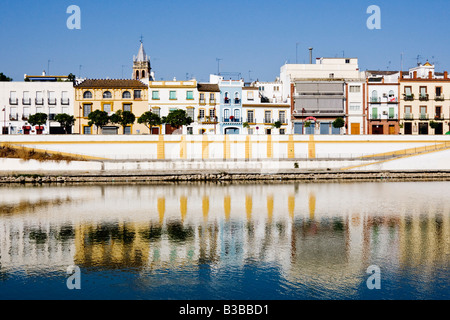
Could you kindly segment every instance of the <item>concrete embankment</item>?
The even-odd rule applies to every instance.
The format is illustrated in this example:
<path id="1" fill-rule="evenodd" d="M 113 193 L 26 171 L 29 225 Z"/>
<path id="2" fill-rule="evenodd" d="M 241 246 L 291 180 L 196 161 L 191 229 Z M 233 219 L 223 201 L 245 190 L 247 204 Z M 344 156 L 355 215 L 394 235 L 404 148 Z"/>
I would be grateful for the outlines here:
<path id="1" fill-rule="evenodd" d="M 362 171 L 358 172 L 326 171 L 321 171 L 299 172 L 289 171 L 291 172 L 281 172 L 269 174 L 261 173 L 226 172 L 220 173 L 166 173 L 146 175 L 146 174 L 135 174 L 125 173 L 112 175 L 108 174 L 79 174 L 75 175 L 62 173 L 49 175 L 35 174 L 24 174 L 6 175 L 0 176 L 0 184 L 73 184 L 77 183 L 98 184 L 112 183 L 119 184 L 147 183 L 149 184 L 172 183 L 188 183 L 203 182 L 232 183 L 278 182 L 329 182 L 384 181 L 450 181 L 450 171 L 418 172 L 409 171 L 401 172 L 382 172 Z"/>

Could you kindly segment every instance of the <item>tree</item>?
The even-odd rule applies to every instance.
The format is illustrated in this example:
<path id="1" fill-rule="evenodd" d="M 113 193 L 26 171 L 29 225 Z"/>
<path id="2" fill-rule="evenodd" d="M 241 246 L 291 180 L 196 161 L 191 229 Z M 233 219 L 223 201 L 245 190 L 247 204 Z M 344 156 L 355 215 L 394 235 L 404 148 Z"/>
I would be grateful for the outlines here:
<path id="1" fill-rule="evenodd" d="M 59 122 L 60 126 L 64 129 L 65 134 L 67 134 L 70 129 L 74 124 L 76 119 L 75 118 L 74 116 L 64 113 L 60 114 L 57 114 L 55 117 L 55 121 Z"/>
<path id="2" fill-rule="evenodd" d="M 170 112 L 169 112 L 168 116 L 162 118 L 162 123 L 168 124 L 175 128 L 178 128 L 182 126 L 189 125 L 194 121 L 188 116 L 186 111 L 181 109 L 177 109 Z"/>
<path id="3" fill-rule="evenodd" d="M 105 111 L 100 110 L 96 110 L 94 111 L 89 113 L 88 118 L 89 120 L 88 125 L 90 126 L 95 125 L 97 129 L 97 135 L 98 133 L 98 128 L 102 128 L 108 124 L 110 120 L 110 117 L 109 117 L 107 112 Z"/>
<path id="4" fill-rule="evenodd" d="M 344 119 L 340 117 L 338 118 L 334 121 L 333 122 L 332 124 L 334 128 L 340 128 L 344 127 L 345 123 Z"/>
<path id="5" fill-rule="evenodd" d="M 160 116 L 150 111 L 147 111 L 140 116 L 137 121 L 140 124 L 144 124 L 149 130 L 149 131 L 151 135 L 152 128 L 153 126 L 157 126 L 161 125 L 162 122 Z"/>
<path id="6" fill-rule="evenodd" d="M 432 121 L 430 121 L 429 124 L 432 129 L 435 129 L 439 127 L 440 126 L 438 122 Z"/>
<path id="7" fill-rule="evenodd" d="M 28 121 L 32 126 L 39 126 L 39 129 L 37 129 L 37 133 L 40 134 L 42 133 L 42 129 L 40 127 L 46 123 L 48 118 L 47 114 L 43 113 L 37 113 L 33 115 L 30 115 Z"/>
<path id="8" fill-rule="evenodd" d="M 13 80 L 13 79 L 7 76 L 2 73 L 0 73 L 0 81 L 7 82 L 9 82 Z"/>
<path id="9" fill-rule="evenodd" d="M 119 124 L 123 127 L 123 132 L 125 135 L 125 128 L 129 125 L 134 123 L 136 119 L 135 115 L 131 112 L 130 111 L 126 111 L 118 110 L 115 114 L 111 115 L 110 120 L 112 123 Z"/>

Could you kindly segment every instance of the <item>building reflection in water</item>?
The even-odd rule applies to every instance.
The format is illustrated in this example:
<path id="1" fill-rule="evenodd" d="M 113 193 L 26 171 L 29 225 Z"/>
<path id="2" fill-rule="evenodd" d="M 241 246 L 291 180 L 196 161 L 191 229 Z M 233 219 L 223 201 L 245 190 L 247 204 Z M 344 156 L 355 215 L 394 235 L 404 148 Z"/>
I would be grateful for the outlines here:
<path id="1" fill-rule="evenodd" d="M 300 284 L 313 286 L 317 283 L 336 282 L 347 288 L 357 288 L 368 265 L 377 264 L 390 271 L 419 267 L 424 274 L 431 273 L 435 265 L 448 265 L 450 252 L 450 204 L 443 191 L 449 188 L 447 182 L 429 182 L 424 183 L 391 183 L 218 185 L 214 184 L 150 186 L 105 186 L 17 188 L 2 188 L 0 196 L 0 257 L 1 274 L 18 268 L 37 272 L 50 269 L 64 270 L 67 266 L 75 264 L 85 269 L 134 269 L 138 272 L 166 269 L 198 268 L 206 265 L 213 270 L 252 263 L 266 263 L 278 268 L 280 273 L 291 285 Z"/>

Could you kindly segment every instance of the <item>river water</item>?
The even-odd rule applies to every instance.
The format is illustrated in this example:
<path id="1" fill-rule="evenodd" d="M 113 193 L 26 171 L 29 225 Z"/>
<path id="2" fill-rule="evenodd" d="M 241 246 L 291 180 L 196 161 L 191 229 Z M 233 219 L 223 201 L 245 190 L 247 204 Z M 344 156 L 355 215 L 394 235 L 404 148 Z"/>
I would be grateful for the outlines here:
<path id="1" fill-rule="evenodd" d="M 354 183 L 219 184 L 215 183 L 144 185 L 0 186 L 0 299 L 148 299 L 155 300 L 208 299 L 296 300 L 314 299 L 450 299 L 450 237 L 450 182 L 360 182 Z"/>

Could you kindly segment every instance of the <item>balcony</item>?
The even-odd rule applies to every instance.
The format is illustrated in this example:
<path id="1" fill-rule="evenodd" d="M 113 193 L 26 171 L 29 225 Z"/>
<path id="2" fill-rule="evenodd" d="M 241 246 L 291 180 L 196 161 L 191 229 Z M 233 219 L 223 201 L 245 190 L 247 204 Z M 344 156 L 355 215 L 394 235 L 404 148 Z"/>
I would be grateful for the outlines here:
<path id="1" fill-rule="evenodd" d="M 435 114 L 434 119 L 437 120 L 444 120 L 444 115 L 441 113 L 437 114 Z"/>
<path id="2" fill-rule="evenodd" d="M 381 98 L 375 97 L 371 97 L 370 99 L 370 103 L 379 103 L 381 102 Z"/>
<path id="3" fill-rule="evenodd" d="M 241 99 L 237 98 L 234 99 L 234 104 L 240 104 L 241 103 Z"/>
<path id="4" fill-rule="evenodd" d="M 231 100 L 229 98 L 225 98 L 224 100 L 224 104 L 228 105 L 231 104 Z"/>
<path id="5" fill-rule="evenodd" d="M 38 105 L 43 105 L 44 103 L 44 99 L 42 98 L 36 98 L 35 100 L 35 104 Z"/>
<path id="6" fill-rule="evenodd" d="M 429 95 L 427 94 L 420 94 L 419 99 L 421 101 L 428 101 L 429 99 Z"/>
<path id="7" fill-rule="evenodd" d="M 429 115 L 427 114 L 421 113 L 419 117 L 420 120 L 429 120 Z"/>
<path id="8" fill-rule="evenodd" d="M 205 117 L 200 117 L 198 118 L 198 122 L 202 124 L 214 124 L 218 123 L 218 118 L 214 116 L 215 117 L 207 116 Z"/>
<path id="9" fill-rule="evenodd" d="M 404 116 L 404 120 L 414 120 L 413 114 L 409 113 L 405 113 Z"/>
<path id="10" fill-rule="evenodd" d="M 255 118 L 251 117 L 252 118 L 247 118 L 246 121 L 248 124 L 256 124 L 256 122 L 257 122 Z"/>
<path id="11" fill-rule="evenodd" d="M 370 116 L 370 120 L 381 120 L 381 114 L 373 114 Z"/>
<path id="12" fill-rule="evenodd" d="M 22 120 L 24 121 L 28 121 L 29 119 L 29 115 L 24 114 L 23 116 L 22 114 Z"/>
<path id="13" fill-rule="evenodd" d="M 51 105 L 56 105 L 56 98 L 48 98 L 48 104 Z"/>
<path id="14" fill-rule="evenodd" d="M 211 105 L 215 105 L 216 103 L 216 99 L 210 99 L 209 104 Z"/>
<path id="15" fill-rule="evenodd" d="M 398 115 L 397 114 L 393 115 L 395 114 L 390 114 L 388 117 L 389 120 L 398 120 Z"/>
<path id="16" fill-rule="evenodd" d="M 199 104 L 201 105 L 205 105 L 206 104 L 206 100 L 204 99 L 199 99 Z"/>
<path id="17" fill-rule="evenodd" d="M 413 101 L 414 99 L 414 94 L 404 94 L 404 100 L 407 101 Z"/>
<path id="18" fill-rule="evenodd" d="M 22 104 L 25 105 L 31 105 L 31 99 L 29 98 L 23 98 L 22 100 Z"/>
<path id="19" fill-rule="evenodd" d="M 264 124 L 273 124 L 274 123 L 274 119 L 268 118 L 264 118 Z"/>
<path id="20" fill-rule="evenodd" d="M 16 98 L 9 98 L 9 104 L 12 105 L 17 105 L 18 103 L 18 99 Z"/>
<path id="21" fill-rule="evenodd" d="M 61 98 L 61 105 L 69 105 L 70 101 L 69 98 Z"/>
<path id="22" fill-rule="evenodd" d="M 18 114 L 16 113 L 12 114 L 9 115 L 9 120 L 12 121 L 18 121 Z"/>
<path id="23" fill-rule="evenodd" d="M 232 116 L 228 118 L 222 118 L 222 122 L 227 123 L 239 123 L 243 120 L 241 118 L 237 118 Z"/>
<path id="24" fill-rule="evenodd" d="M 436 95 L 435 97 L 435 101 L 444 101 L 445 100 L 444 95 Z"/>

